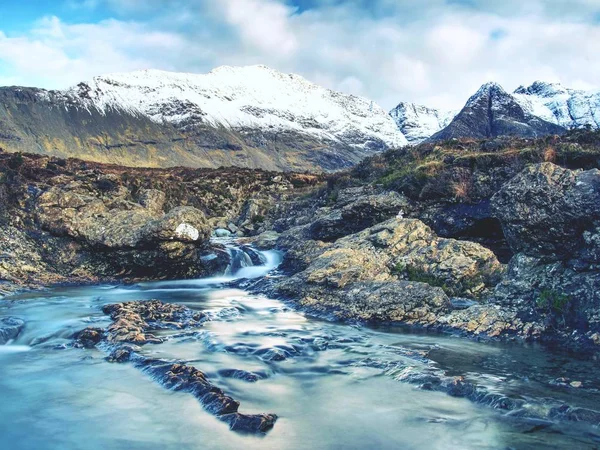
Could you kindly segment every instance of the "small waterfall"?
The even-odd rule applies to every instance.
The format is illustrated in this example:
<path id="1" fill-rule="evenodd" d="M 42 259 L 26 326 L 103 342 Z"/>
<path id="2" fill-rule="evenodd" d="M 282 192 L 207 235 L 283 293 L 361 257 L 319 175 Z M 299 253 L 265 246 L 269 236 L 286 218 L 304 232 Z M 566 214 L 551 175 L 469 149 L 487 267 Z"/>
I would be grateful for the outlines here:
<path id="1" fill-rule="evenodd" d="M 255 249 L 248 245 L 242 244 L 232 239 L 212 238 L 213 244 L 220 244 L 229 255 L 229 263 L 222 275 L 213 276 L 208 278 L 179 280 L 155 282 L 142 282 L 137 285 L 138 288 L 151 289 L 159 286 L 163 288 L 178 286 L 192 288 L 213 286 L 242 279 L 250 279 L 263 277 L 276 268 L 281 264 L 283 258 L 283 254 L 277 250 L 261 251 Z M 204 256 L 204 261 L 209 261 L 218 257 L 215 254 Z"/>
<path id="2" fill-rule="evenodd" d="M 225 271 L 224 276 L 233 280 L 244 278 L 257 278 L 265 275 L 270 271 L 276 268 L 281 263 L 282 257 L 281 253 L 273 250 L 269 251 L 259 251 L 247 245 L 239 245 L 234 242 L 231 241 L 223 243 L 230 256 L 230 262 Z"/>

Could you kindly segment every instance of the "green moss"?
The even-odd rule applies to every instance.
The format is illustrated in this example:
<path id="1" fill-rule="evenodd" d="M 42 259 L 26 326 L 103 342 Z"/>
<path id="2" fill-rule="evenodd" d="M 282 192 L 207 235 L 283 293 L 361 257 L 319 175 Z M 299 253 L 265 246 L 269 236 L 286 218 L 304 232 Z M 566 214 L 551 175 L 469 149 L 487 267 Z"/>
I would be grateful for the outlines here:
<path id="1" fill-rule="evenodd" d="M 561 294 L 555 291 L 548 289 L 543 289 L 540 294 L 536 301 L 537 309 L 543 310 L 549 312 L 560 314 L 564 314 L 567 310 L 569 306 L 570 302 L 570 297 L 564 294 Z"/>
<path id="2" fill-rule="evenodd" d="M 404 263 L 398 263 L 391 271 L 393 274 L 404 277 L 410 281 L 429 284 L 430 286 L 442 288 L 446 293 L 451 293 L 452 289 L 442 280 L 420 269 L 407 265 Z"/>

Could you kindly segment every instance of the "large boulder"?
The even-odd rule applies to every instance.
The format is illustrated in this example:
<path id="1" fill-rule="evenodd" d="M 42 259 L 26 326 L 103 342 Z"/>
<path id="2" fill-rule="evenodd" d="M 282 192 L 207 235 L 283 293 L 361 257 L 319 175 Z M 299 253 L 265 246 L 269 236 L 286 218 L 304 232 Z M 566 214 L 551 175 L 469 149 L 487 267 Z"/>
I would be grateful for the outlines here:
<path id="1" fill-rule="evenodd" d="M 492 199 L 492 213 L 500 219 L 508 242 L 514 252 L 553 260 L 560 259 L 569 259 L 585 248 L 586 257 L 594 262 L 600 262 L 600 173 L 597 169 L 585 171 L 574 171 L 557 166 L 551 163 L 544 163 L 530 166 L 505 185 Z"/>
<path id="2" fill-rule="evenodd" d="M 302 308 L 314 314 L 333 318 L 337 320 L 363 321 L 373 323 L 389 322 L 416 325 L 427 327 L 435 324 L 438 316 L 448 313 L 450 306 L 449 299 L 441 288 L 431 286 L 424 283 L 405 281 L 362 281 L 349 284 L 343 288 L 329 289 L 311 289 L 298 299 L 298 303 Z M 292 285 L 286 284 L 280 292 L 294 294 L 294 289 L 287 291 Z"/>
<path id="3" fill-rule="evenodd" d="M 437 237 L 427 225 L 416 219 L 402 219 L 396 218 L 377 225 L 361 232 L 338 240 L 336 246 L 353 248 L 362 253 L 374 253 L 377 261 L 386 266 L 388 271 L 401 278 L 423 282 L 442 287 L 450 294 L 476 296 L 488 287 L 494 286 L 499 280 L 504 270 L 491 250 L 475 243 Z"/>
<path id="4" fill-rule="evenodd" d="M 112 190 L 109 195 L 101 195 L 87 190 L 76 182 L 66 186 L 49 188 L 37 198 L 37 219 L 41 226 L 52 235 L 70 238 L 93 254 L 89 259 L 78 264 L 79 269 L 86 272 L 99 274 L 104 277 L 120 277 L 137 278 L 150 276 L 154 278 L 186 278 L 200 276 L 205 273 L 202 255 L 210 236 L 211 229 L 203 212 L 191 206 L 175 207 L 166 214 L 162 212 L 165 196 L 158 190 L 144 190 L 139 193 L 138 203 L 127 200 L 127 196 Z"/>
<path id="5" fill-rule="evenodd" d="M 204 242 L 210 237 L 210 229 L 205 216 L 201 211 L 189 206 L 178 207 L 163 215 L 154 203 L 150 209 L 133 202 L 122 201 L 115 205 L 108 205 L 99 199 L 89 199 L 74 193 L 53 188 L 40 196 L 38 218 L 43 227 L 54 234 L 65 234 L 93 247 L 101 247 L 113 249 L 133 248 L 163 241 Z"/>
<path id="6" fill-rule="evenodd" d="M 451 305 L 447 294 L 475 297 L 497 282 L 504 270 L 491 251 L 477 244 L 438 237 L 420 220 L 395 218 L 360 232 L 337 240 L 334 244 L 315 246 L 319 241 L 305 241 L 304 247 L 295 242 L 294 251 L 299 254 L 303 248 L 307 251 L 305 265 L 300 264 L 301 271 L 277 284 L 276 291 L 280 294 L 296 301 L 303 307 L 322 314 L 331 313 L 337 318 L 373 321 L 391 321 L 429 326 L 435 322 L 435 318 L 450 311 Z M 295 255 L 295 261 L 302 261 L 301 255 Z"/>

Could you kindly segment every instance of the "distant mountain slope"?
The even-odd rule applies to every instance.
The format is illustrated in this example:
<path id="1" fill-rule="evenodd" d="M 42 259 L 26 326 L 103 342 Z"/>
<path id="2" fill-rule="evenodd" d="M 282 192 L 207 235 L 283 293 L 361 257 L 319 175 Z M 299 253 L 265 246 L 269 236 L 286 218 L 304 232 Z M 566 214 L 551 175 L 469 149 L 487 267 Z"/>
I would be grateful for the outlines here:
<path id="1" fill-rule="evenodd" d="M 440 110 L 412 103 L 401 102 L 389 113 L 395 121 L 398 127 L 410 144 L 418 144 L 448 125 L 458 111 L 453 111 Z"/>
<path id="2" fill-rule="evenodd" d="M 526 111 L 543 119 L 566 128 L 581 128 L 587 126 L 594 128 L 600 128 L 600 90 L 585 91 L 566 88 L 558 83 L 549 83 L 537 81 L 528 87 L 520 86 L 512 95 Z"/>
<path id="3" fill-rule="evenodd" d="M 102 76 L 64 91 L 52 91 L 16 87 L 0 89 L 0 146 L 9 151 L 26 151 L 137 166 L 166 167 L 180 165 L 195 167 L 216 167 L 224 165 L 282 170 L 334 170 L 352 165 L 374 152 L 405 145 L 407 141 L 390 116 L 380 107 L 365 99 L 332 91 L 316 85 L 299 76 L 281 73 L 264 66 L 220 67 L 205 75 L 175 73 L 152 70 Z"/>
<path id="4" fill-rule="evenodd" d="M 503 136 L 536 137 L 551 134 L 562 134 L 566 129 L 534 115 L 522 107 L 520 103 L 497 83 L 486 83 L 469 99 L 463 108 L 445 128 L 431 136 L 430 140 L 442 140 L 456 138 L 473 138 L 477 139 Z"/>

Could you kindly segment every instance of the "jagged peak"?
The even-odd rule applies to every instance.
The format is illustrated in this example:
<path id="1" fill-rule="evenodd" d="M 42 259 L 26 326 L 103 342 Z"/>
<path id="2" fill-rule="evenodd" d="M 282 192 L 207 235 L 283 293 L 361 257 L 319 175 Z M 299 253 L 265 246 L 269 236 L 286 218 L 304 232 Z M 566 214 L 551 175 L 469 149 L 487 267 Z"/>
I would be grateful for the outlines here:
<path id="1" fill-rule="evenodd" d="M 475 94 L 470 97 L 465 106 L 470 106 L 479 101 L 483 97 L 489 96 L 493 95 L 503 97 L 508 97 L 510 96 L 499 83 L 491 81 L 484 84 L 479 88 Z"/>
<path id="2" fill-rule="evenodd" d="M 503 94 L 507 94 L 507 93 L 503 87 L 498 83 L 493 81 L 489 81 L 491 82 L 487 82 L 481 86 L 475 95 L 488 94 L 486 93 L 493 92 L 497 92 Z"/>
<path id="3" fill-rule="evenodd" d="M 410 102 L 401 102 L 389 112 L 393 115 L 393 114 L 405 111 L 422 112 L 434 113 L 438 111 L 438 108 L 433 108 L 423 105 Z"/>
<path id="4" fill-rule="evenodd" d="M 569 89 L 565 88 L 561 83 L 557 82 L 549 82 L 538 80 L 533 82 L 530 86 L 520 86 L 513 92 L 516 94 L 532 95 L 547 96 L 552 96 L 554 95 L 568 93 Z"/>

